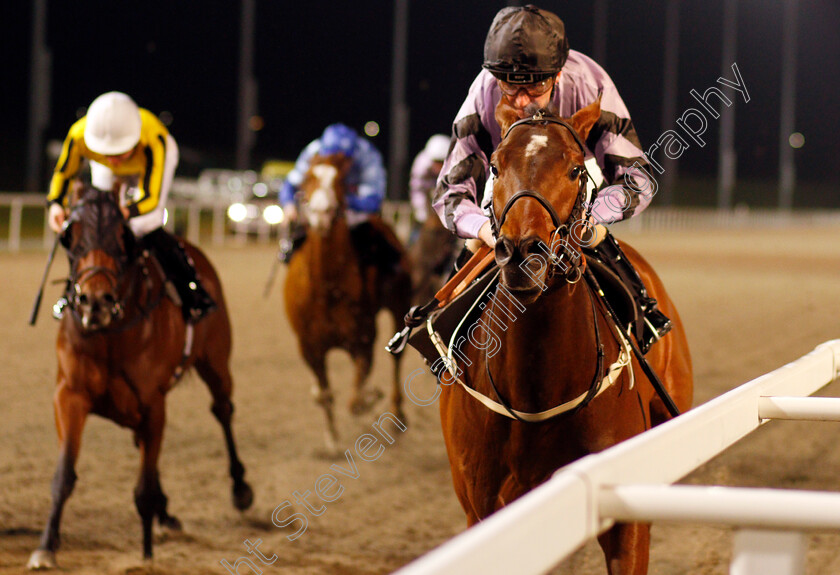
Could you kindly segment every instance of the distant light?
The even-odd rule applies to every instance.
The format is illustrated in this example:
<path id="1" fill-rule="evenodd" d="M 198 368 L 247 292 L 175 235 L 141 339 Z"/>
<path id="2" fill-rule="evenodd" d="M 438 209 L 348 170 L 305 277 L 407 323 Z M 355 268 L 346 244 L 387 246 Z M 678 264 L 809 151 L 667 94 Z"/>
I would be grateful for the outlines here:
<path id="1" fill-rule="evenodd" d="M 170 111 L 162 111 L 158 117 L 161 122 L 168 127 L 172 124 L 174 118 Z"/>
<path id="2" fill-rule="evenodd" d="M 169 219 L 169 211 L 165 207 L 164 212 L 163 225 L 165 226 L 167 223 Z"/>
<path id="3" fill-rule="evenodd" d="M 251 117 L 250 117 L 248 122 L 249 128 L 253 131 L 261 131 L 264 127 L 264 119 L 260 116 L 256 115 Z"/>
<path id="4" fill-rule="evenodd" d="M 798 132 L 795 132 L 790 135 L 789 139 L 789 143 L 792 148 L 798 149 L 804 146 L 805 140 L 804 135 Z"/>
<path id="5" fill-rule="evenodd" d="M 246 218 L 247 214 L 247 210 L 246 206 L 241 203 L 235 203 L 230 205 L 227 211 L 227 214 L 230 219 L 235 222 L 241 222 Z"/>
<path id="6" fill-rule="evenodd" d="M 268 192 L 268 186 L 262 182 L 258 182 L 253 185 L 252 190 L 254 195 L 261 198 L 266 196 Z"/>
<path id="7" fill-rule="evenodd" d="M 275 225 L 280 223 L 284 220 L 284 215 L 283 211 L 281 207 L 277 205 L 269 205 L 264 209 L 263 214 L 263 219 L 270 225 Z"/>
<path id="8" fill-rule="evenodd" d="M 364 131 L 366 135 L 370 137 L 374 137 L 378 135 L 380 131 L 380 127 L 378 123 L 374 121 L 367 121 L 364 126 Z"/>

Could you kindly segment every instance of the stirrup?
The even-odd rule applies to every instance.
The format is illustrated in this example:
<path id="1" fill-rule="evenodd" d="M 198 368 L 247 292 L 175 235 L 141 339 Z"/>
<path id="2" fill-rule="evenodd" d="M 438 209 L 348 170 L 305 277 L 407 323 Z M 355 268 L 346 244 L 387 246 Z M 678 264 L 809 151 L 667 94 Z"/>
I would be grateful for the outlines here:
<path id="1" fill-rule="evenodd" d="M 293 241 L 288 239 L 281 239 L 279 242 L 278 258 L 281 263 L 288 264 L 290 260 L 293 253 Z"/>
<path id="2" fill-rule="evenodd" d="M 195 282 L 189 282 L 186 287 L 190 295 L 186 298 L 182 298 L 182 300 L 188 299 L 190 301 L 184 301 L 182 310 L 186 319 L 193 323 L 197 322 L 213 311 L 217 309 L 217 305 L 210 295 L 199 285 Z"/>
<path id="3" fill-rule="evenodd" d="M 68 300 L 65 296 L 61 296 L 52 307 L 52 315 L 54 319 L 59 320 L 63 317 L 64 311 L 69 304 Z"/>
<path id="4" fill-rule="evenodd" d="M 642 340 L 640 344 L 641 351 L 646 354 L 652 345 L 658 341 L 671 330 L 673 326 L 671 320 L 656 308 L 645 310 L 643 318 Z"/>

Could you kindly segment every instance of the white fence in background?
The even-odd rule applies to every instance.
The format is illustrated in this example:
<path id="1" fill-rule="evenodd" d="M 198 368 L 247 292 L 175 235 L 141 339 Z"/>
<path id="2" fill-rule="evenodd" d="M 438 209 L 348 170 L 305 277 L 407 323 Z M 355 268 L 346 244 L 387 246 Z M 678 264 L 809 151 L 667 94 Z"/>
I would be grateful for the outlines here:
<path id="1" fill-rule="evenodd" d="M 228 222 L 226 211 L 233 199 L 207 193 L 200 181 L 177 180 L 178 190 L 173 186 L 173 192 L 167 204 L 170 214 L 166 228 L 176 230 L 193 243 L 220 245 L 228 243 L 269 243 L 277 238 L 277 226 L 272 226 L 260 219 L 251 226 L 248 233 Z M 678 230 L 728 228 L 840 227 L 840 210 L 792 212 L 739 209 L 729 211 L 695 208 L 650 208 L 638 216 L 616 225 L 618 230 L 636 231 L 673 229 Z M 0 192 L 0 251 L 16 252 L 22 249 L 47 249 L 52 246 L 53 235 L 46 224 L 44 195 L 38 194 Z M 408 202 L 386 201 L 383 205 L 383 217 L 394 226 L 398 236 L 404 241 L 409 237 L 411 226 L 411 208 Z"/>
<path id="2" fill-rule="evenodd" d="M 176 230 L 192 243 L 214 245 L 254 243 L 268 243 L 277 240 L 277 226 L 271 226 L 260 218 L 248 232 L 233 227 L 226 217 L 230 200 L 197 196 L 195 198 L 171 197 L 167 204 L 169 215 L 166 226 L 170 231 Z M 44 195 L 21 193 L 0 193 L 0 251 L 17 252 L 22 250 L 49 249 L 53 245 L 54 235 L 47 225 Z M 383 204 L 383 217 L 394 225 L 397 235 L 404 241 L 408 238 L 411 226 L 411 206 L 406 202 L 387 202 Z"/>
<path id="3" fill-rule="evenodd" d="M 840 529 L 840 493 L 789 490 L 671 485 L 771 419 L 827 420 L 840 421 L 840 398 L 807 397 L 840 376 L 840 340 L 831 340 L 797 360 L 745 384 L 647 432 L 600 453 L 586 457 L 559 470 L 552 479 L 500 511 L 397 572 L 397 575 L 460 575 L 467 573 L 528 575 L 542 573 L 559 563 L 584 543 L 609 528 L 616 521 L 669 521 L 725 524 L 741 528 L 736 532 L 730 573 L 737 575 L 802 575 L 807 545 L 802 531 L 813 529 Z M 692 566 L 686 564 L 685 571 L 692 572 Z"/>

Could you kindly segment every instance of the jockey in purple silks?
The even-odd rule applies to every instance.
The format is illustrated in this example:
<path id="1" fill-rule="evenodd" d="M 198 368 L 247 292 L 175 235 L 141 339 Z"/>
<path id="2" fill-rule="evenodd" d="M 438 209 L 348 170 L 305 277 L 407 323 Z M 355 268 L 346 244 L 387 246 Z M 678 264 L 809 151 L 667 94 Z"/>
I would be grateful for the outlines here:
<path id="1" fill-rule="evenodd" d="M 641 345 L 646 349 L 671 329 L 671 322 L 659 309 L 615 239 L 603 225 L 639 214 L 650 203 L 649 180 L 643 173 L 648 165 L 629 113 L 610 77 L 594 60 L 570 48 L 562 20 L 551 12 L 528 5 L 523 7 L 506 7 L 497 13 L 486 38 L 483 69 L 474 80 L 453 124 L 453 142 L 437 183 L 433 206 L 445 226 L 462 238 L 477 238 L 492 248 L 496 244 L 486 208 L 492 192 L 489 158 L 503 137 L 495 116 L 496 108 L 502 98 L 517 111 L 520 118 L 528 117 L 533 108 L 547 109 L 561 117 L 568 117 L 600 98 L 601 115 L 586 139 L 586 166 L 599 190 L 592 201 L 595 237 L 589 244 L 595 253 L 617 273 L 634 295 L 644 315 L 645 337 Z"/>

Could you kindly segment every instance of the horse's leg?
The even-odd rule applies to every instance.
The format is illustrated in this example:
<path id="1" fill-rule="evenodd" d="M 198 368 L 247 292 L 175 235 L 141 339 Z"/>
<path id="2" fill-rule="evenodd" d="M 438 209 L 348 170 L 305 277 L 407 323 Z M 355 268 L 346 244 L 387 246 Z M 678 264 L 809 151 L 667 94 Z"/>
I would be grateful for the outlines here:
<path id="1" fill-rule="evenodd" d="M 147 413 L 136 434 L 137 441 L 141 455 L 141 467 L 137 485 L 135 489 L 135 504 L 141 518 L 143 538 L 143 555 L 145 559 L 152 559 L 152 525 L 154 517 L 158 517 L 162 525 L 180 530 L 180 523 L 175 517 L 168 515 L 167 510 L 168 501 L 162 490 L 159 479 L 158 466 L 158 461 L 162 444 L 163 432 L 165 421 L 165 409 L 164 396 L 160 395 L 149 405 Z"/>
<path id="2" fill-rule="evenodd" d="M 302 346 L 302 354 L 306 362 L 315 375 L 318 384 L 311 389 L 316 402 L 321 406 L 324 411 L 327 426 L 327 430 L 325 438 L 326 448 L 330 455 L 334 455 L 339 453 L 337 445 L 338 441 L 338 434 L 335 425 L 333 410 L 334 397 L 329 387 L 329 382 L 327 378 L 325 359 L 325 353 L 306 349 Z"/>
<path id="3" fill-rule="evenodd" d="M 616 523 L 612 528 L 598 537 L 599 543 L 604 551 L 609 575 L 645 575 L 648 571 L 650 539 L 650 524 L 644 523 Z"/>
<path id="4" fill-rule="evenodd" d="M 231 423 L 234 407 L 231 400 L 232 386 L 232 379 L 226 362 L 216 358 L 221 356 L 212 355 L 206 359 L 197 360 L 195 364 L 196 369 L 209 388 L 213 399 L 212 412 L 222 427 L 224 433 L 229 459 L 229 472 L 233 482 L 233 502 L 236 508 L 240 510 L 248 509 L 253 501 L 253 491 L 244 478 L 245 470 L 239 458 L 234 440 Z M 215 359 L 218 365 L 213 365 Z"/>
<path id="5" fill-rule="evenodd" d="M 350 402 L 350 409 L 353 415 L 358 415 L 368 412 L 373 406 L 383 395 L 381 391 L 377 388 L 366 388 L 365 384 L 371 370 L 372 364 L 372 347 L 369 345 L 360 345 L 351 350 L 351 354 L 355 367 L 354 392 Z"/>
<path id="6" fill-rule="evenodd" d="M 58 464 L 51 486 L 52 504 L 49 518 L 41 537 L 38 549 L 32 553 L 27 565 L 28 569 L 48 569 L 57 567 L 55 553 L 60 544 L 60 522 L 64 504 L 72 493 L 76 480 L 75 465 L 79 452 L 84 425 L 91 408 L 90 402 L 87 396 L 72 391 L 60 380 L 54 399 L 54 410 L 56 426 L 61 447 Z"/>

